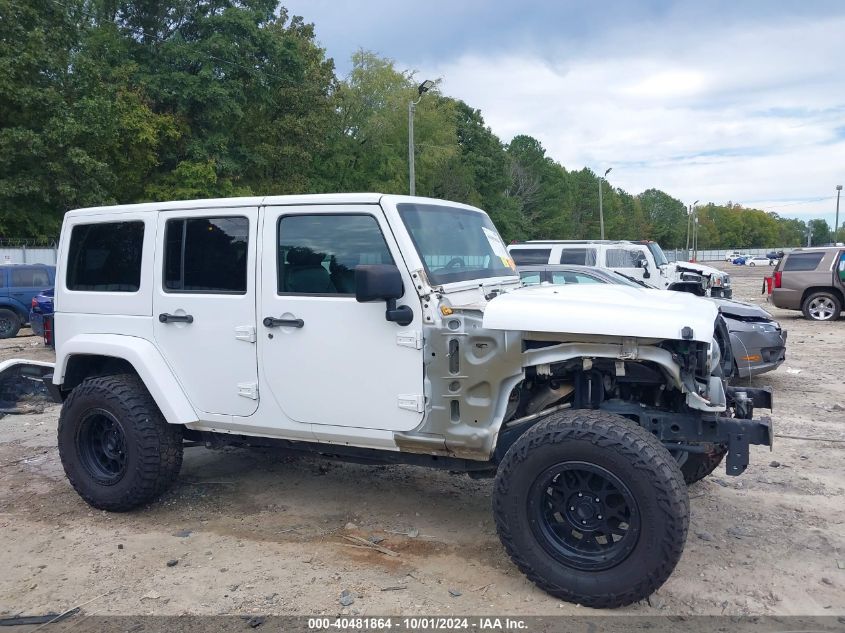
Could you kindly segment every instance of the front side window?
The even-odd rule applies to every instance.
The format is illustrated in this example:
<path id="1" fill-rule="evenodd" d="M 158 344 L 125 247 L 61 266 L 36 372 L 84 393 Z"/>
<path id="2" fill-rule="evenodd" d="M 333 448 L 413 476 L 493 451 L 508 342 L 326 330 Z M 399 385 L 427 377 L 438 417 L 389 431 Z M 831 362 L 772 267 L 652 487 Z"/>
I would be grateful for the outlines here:
<path id="1" fill-rule="evenodd" d="M 552 272 L 552 284 L 599 284 L 603 282 L 591 276 L 585 274 L 572 272 Z"/>
<path id="2" fill-rule="evenodd" d="M 811 252 L 809 253 L 795 253 L 790 255 L 787 259 L 784 265 L 783 271 L 814 271 L 824 257 L 824 252 Z"/>
<path id="3" fill-rule="evenodd" d="M 518 266 L 529 265 L 537 265 L 548 264 L 551 251 L 551 249 L 519 248 L 512 248 L 510 254 L 513 260 Z"/>
<path id="4" fill-rule="evenodd" d="M 165 231 L 164 291 L 174 293 L 223 294 L 245 294 L 247 290 L 247 275 L 249 220 L 242 216 L 177 219 L 167 220 Z"/>
<path id="5" fill-rule="evenodd" d="M 425 268 L 431 284 L 438 285 L 470 280 L 499 277 L 516 277 L 515 264 L 491 220 L 485 213 L 466 209 L 427 204 L 407 203 L 397 205 L 398 210 Z"/>
<path id="6" fill-rule="evenodd" d="M 356 292 L 355 281 L 355 268 L 359 265 L 394 263 L 379 225 L 373 216 L 361 214 L 332 215 L 328 214 L 313 215 L 294 215 L 281 217 L 278 224 L 277 286 L 279 294 L 352 295 Z"/>
<path id="7" fill-rule="evenodd" d="M 561 253 L 560 264 L 577 265 L 583 265 L 594 266 L 596 263 L 596 248 L 564 248 Z"/>
<path id="8" fill-rule="evenodd" d="M 620 248 L 609 248 L 606 252 L 606 266 L 612 268 L 638 268 L 637 264 L 640 260 L 644 259 L 644 255 L 638 250 L 632 250 Z"/>
<path id="9" fill-rule="evenodd" d="M 538 285 L 542 283 L 542 273 L 538 272 L 530 271 L 520 272 L 520 278 L 524 286 L 525 285 Z"/>
<path id="10" fill-rule="evenodd" d="M 76 291 L 119 292 L 137 292 L 140 287 L 144 229 L 144 223 L 139 221 L 80 224 L 73 227 L 68 252 L 66 282 L 67 290 Z"/>

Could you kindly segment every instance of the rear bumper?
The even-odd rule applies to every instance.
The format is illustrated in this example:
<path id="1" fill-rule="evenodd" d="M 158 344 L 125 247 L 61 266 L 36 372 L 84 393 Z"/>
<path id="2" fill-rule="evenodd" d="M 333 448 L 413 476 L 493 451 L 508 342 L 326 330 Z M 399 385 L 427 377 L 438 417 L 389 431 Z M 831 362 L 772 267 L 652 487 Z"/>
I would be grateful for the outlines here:
<path id="1" fill-rule="evenodd" d="M 761 374 L 778 368 L 785 361 L 787 334 L 786 330 L 764 332 L 749 330 L 733 330 L 731 334 L 732 349 L 734 356 L 739 377 L 745 378 Z"/>

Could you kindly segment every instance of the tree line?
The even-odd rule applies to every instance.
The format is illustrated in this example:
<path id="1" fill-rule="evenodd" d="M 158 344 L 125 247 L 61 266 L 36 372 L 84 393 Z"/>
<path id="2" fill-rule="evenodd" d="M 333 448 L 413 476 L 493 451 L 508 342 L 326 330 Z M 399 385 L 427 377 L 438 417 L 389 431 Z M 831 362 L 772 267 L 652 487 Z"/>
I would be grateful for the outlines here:
<path id="1" fill-rule="evenodd" d="M 0 237 L 56 237 L 64 212 L 77 207 L 174 199 L 344 191 L 408 192 L 407 107 L 417 95 L 417 77 L 387 59 L 364 49 L 354 54 L 349 75 L 339 79 L 332 61 L 316 41 L 314 27 L 271 0 L 0 0 Z M 417 194 L 475 204 L 488 211 L 506 240 L 599 238 L 599 177 L 589 169 L 570 171 L 550 157 L 537 139 L 521 134 L 505 143 L 485 124 L 481 111 L 434 88 L 419 101 L 415 119 Z M 603 205 L 608 239 L 655 239 L 668 249 L 685 247 L 689 219 L 684 203 L 655 188 L 636 195 L 605 184 Z M 805 241 L 808 228 L 822 237 L 824 220 L 812 224 L 729 203 L 699 206 L 700 248 L 796 246 Z"/>

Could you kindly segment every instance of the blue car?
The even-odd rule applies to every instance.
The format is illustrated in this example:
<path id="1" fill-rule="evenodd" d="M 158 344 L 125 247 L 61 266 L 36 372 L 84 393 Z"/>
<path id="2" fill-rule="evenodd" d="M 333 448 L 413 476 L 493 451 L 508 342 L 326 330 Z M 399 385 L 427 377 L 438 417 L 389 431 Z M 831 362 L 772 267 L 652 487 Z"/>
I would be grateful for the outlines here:
<path id="1" fill-rule="evenodd" d="M 746 258 L 744 257 L 740 257 L 733 259 L 731 263 L 734 265 L 745 265 L 746 263 Z"/>
<path id="2" fill-rule="evenodd" d="M 46 288 L 52 287 L 55 282 L 55 267 L 41 264 L 2 264 L 0 268 L 0 338 L 11 338 L 16 336 L 21 327 L 30 322 L 30 311 L 33 297 Z"/>
<path id="3" fill-rule="evenodd" d="M 54 310 L 54 288 L 49 288 L 36 295 L 32 298 L 29 316 L 30 327 L 35 335 L 44 337 L 45 342 L 48 346 L 52 346 L 52 318 Z"/>

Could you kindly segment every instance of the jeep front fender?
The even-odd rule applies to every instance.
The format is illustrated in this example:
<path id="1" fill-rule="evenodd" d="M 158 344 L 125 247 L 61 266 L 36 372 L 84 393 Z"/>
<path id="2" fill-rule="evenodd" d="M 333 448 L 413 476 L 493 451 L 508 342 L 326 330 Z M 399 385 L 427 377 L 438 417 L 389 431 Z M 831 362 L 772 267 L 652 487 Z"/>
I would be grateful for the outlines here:
<path id="1" fill-rule="evenodd" d="M 112 334 L 80 334 L 63 342 L 57 350 L 56 366 L 53 378 L 54 385 L 63 385 L 69 360 L 73 357 L 81 355 L 110 357 L 124 360 L 131 364 L 145 385 L 167 421 L 172 424 L 189 424 L 200 420 L 167 363 L 152 343 L 144 339 L 131 336 Z"/>

